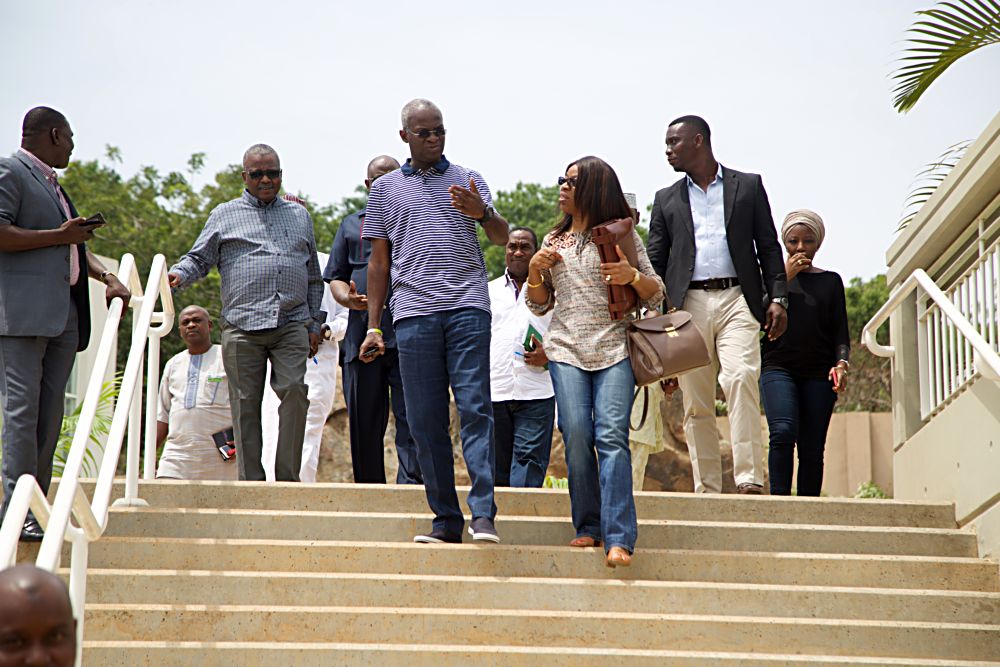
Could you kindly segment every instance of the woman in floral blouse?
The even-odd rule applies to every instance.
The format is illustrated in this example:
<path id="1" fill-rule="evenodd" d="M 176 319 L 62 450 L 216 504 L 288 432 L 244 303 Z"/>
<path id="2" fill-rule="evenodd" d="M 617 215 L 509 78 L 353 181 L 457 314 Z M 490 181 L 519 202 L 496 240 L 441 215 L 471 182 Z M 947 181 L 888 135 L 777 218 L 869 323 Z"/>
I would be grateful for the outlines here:
<path id="1" fill-rule="evenodd" d="M 591 227 L 608 221 L 632 216 L 614 170 L 597 157 L 585 157 L 570 164 L 560 181 L 559 206 L 564 215 L 560 223 L 548 234 L 529 264 L 527 306 L 538 315 L 553 310 L 552 322 L 546 338 L 546 348 L 558 409 L 558 422 L 565 441 L 572 515 L 576 536 L 569 544 L 581 547 L 604 545 L 608 567 L 629 566 L 637 535 L 637 521 L 632 491 L 628 425 L 635 382 L 626 350 L 626 320 L 612 320 L 608 309 L 607 284 L 632 285 L 644 307 L 658 307 L 665 289 L 651 265 L 639 235 L 632 231 L 639 267 L 631 266 L 619 248 L 619 262 L 601 263 L 597 247 L 591 240 Z"/>

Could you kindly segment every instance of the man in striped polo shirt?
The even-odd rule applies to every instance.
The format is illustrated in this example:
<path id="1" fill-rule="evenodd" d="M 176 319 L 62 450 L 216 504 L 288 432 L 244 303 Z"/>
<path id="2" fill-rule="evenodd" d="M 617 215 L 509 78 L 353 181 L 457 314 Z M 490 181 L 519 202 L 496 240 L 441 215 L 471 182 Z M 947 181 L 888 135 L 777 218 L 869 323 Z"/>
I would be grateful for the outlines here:
<path id="1" fill-rule="evenodd" d="M 415 442 L 429 504 L 435 515 L 431 532 L 413 538 L 422 543 L 461 542 L 464 520 L 454 485 L 454 466 L 449 428 L 449 384 L 454 395 L 461 421 L 462 449 L 472 484 L 467 501 L 473 518 L 468 531 L 476 541 L 500 542 L 495 529 L 493 419 L 490 392 L 490 304 L 484 258 L 477 239 L 477 224 L 482 226 L 492 244 L 503 245 L 507 243 L 508 223 L 493 209 L 490 191 L 480 173 L 449 162 L 444 156 L 445 132 L 441 111 L 430 101 L 417 98 L 403 107 L 400 137 L 409 147 L 411 156 L 402 168 L 378 178 L 369 193 L 363 237 L 371 241 L 372 250 L 368 268 L 368 323 L 380 322 L 390 278 L 392 286 L 392 308 L 408 421 Z M 361 360 L 370 361 L 385 351 L 380 330 L 372 327 L 361 346 Z"/>

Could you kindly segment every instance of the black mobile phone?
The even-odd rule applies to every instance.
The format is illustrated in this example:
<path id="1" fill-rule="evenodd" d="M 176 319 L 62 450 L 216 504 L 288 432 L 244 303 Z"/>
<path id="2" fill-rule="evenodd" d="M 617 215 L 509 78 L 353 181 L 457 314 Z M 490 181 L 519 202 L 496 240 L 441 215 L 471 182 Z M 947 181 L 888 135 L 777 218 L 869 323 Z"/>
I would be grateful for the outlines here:
<path id="1" fill-rule="evenodd" d="M 368 359 L 374 357 L 378 352 L 378 346 L 372 346 L 366 350 L 360 355 L 362 359 Z"/>
<path id="2" fill-rule="evenodd" d="M 102 214 L 99 212 L 94 215 L 86 219 L 83 224 L 86 225 L 104 225 L 108 223 Z"/>

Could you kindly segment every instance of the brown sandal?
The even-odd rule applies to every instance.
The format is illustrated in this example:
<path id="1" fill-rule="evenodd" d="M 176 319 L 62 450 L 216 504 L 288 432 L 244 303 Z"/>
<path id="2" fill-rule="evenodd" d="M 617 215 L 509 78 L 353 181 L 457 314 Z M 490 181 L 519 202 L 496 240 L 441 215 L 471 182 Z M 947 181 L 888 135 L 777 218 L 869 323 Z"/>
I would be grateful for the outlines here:
<path id="1" fill-rule="evenodd" d="M 621 547 L 611 547 L 606 556 L 605 565 L 610 568 L 621 567 L 628 567 L 631 563 L 631 556 L 628 551 Z"/>
<path id="2" fill-rule="evenodd" d="M 570 541 L 569 545 L 573 547 L 596 547 L 602 544 L 601 540 L 588 536 L 579 536 Z"/>

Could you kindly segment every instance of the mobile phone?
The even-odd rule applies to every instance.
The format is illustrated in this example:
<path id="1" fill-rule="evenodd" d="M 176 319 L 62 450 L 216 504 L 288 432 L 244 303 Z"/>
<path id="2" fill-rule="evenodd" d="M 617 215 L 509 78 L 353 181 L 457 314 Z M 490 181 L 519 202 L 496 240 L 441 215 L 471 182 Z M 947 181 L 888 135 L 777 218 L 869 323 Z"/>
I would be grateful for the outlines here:
<path id="1" fill-rule="evenodd" d="M 373 346 L 364 351 L 360 355 L 362 359 L 366 359 L 373 358 L 378 352 L 378 346 Z"/>
<path id="2" fill-rule="evenodd" d="M 108 223 L 102 214 L 99 212 L 94 215 L 86 219 L 83 224 L 86 225 L 104 225 Z"/>

